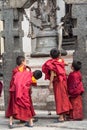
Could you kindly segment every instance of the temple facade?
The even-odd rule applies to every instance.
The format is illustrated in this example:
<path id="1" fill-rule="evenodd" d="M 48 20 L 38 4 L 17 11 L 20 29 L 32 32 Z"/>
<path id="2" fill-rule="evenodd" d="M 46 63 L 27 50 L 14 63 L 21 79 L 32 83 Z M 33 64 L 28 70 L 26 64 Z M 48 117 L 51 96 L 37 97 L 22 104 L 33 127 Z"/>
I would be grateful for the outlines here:
<path id="1" fill-rule="evenodd" d="M 82 71 L 83 77 L 83 81 L 85 89 L 86 90 L 87 85 L 87 81 L 86 77 L 87 73 L 87 67 L 86 63 L 87 59 L 87 9 L 87 0 L 33 0 L 20 0 L 7 0 L 0 0 L 0 24 L 0 39 L 4 39 L 0 41 L 0 45 L 2 50 L 0 53 L 2 54 L 3 60 L 3 78 L 4 84 L 5 106 L 5 110 L 7 107 L 9 82 L 10 82 L 12 69 L 15 67 L 15 60 L 18 55 L 25 55 L 27 60 L 27 64 L 32 68 L 32 71 L 36 69 L 41 69 L 41 65 L 49 58 L 49 51 L 54 47 L 58 48 L 59 44 L 60 35 L 58 34 L 59 32 L 59 25 L 61 24 L 63 29 L 62 30 L 62 39 L 61 44 L 62 42 L 60 49 L 63 55 L 69 54 L 67 52 L 75 50 L 74 51 L 73 58 L 72 55 L 68 55 L 64 58 L 70 63 L 71 63 L 73 59 L 78 59 L 82 61 L 83 61 Z M 38 88 L 33 90 L 33 100 L 36 107 L 40 109 L 44 109 L 48 108 L 47 103 L 51 101 L 53 102 L 54 101 L 53 96 L 49 94 L 49 92 L 47 88 L 49 82 L 48 81 L 44 82 L 44 75 L 41 80 L 38 81 Z M 84 109 L 85 117 L 87 117 L 87 102 L 86 104 L 87 91 L 85 91 L 85 93 L 83 97 L 84 101 Z M 68 67 L 66 71 L 70 71 Z M 3 20 L 3 24 L 2 26 L 2 22 Z M 42 104 L 38 104 L 38 102 L 40 103 Z M 60 23 L 62 22 L 63 24 Z M 40 61 L 39 63 L 37 62 Z"/>

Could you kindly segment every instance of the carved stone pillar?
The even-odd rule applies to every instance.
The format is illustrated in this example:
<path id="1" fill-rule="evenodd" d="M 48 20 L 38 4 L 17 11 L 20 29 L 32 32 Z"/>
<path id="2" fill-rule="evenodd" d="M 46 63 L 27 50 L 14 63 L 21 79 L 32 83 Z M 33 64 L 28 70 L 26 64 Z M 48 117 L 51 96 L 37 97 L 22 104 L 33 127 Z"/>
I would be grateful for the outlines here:
<path id="1" fill-rule="evenodd" d="M 72 17 L 73 17 L 75 22 L 74 24 L 73 35 L 76 36 L 77 36 L 77 41 L 75 49 L 74 58 L 73 56 L 74 60 L 80 60 L 82 63 L 82 76 L 85 89 L 85 92 L 83 96 L 83 101 L 84 111 L 84 115 L 87 119 L 87 1 L 85 0 L 65 0 L 68 4 L 72 4 Z"/>
<path id="2" fill-rule="evenodd" d="M 22 43 L 22 39 L 23 35 L 22 26 L 21 28 L 23 17 L 23 13 L 22 9 L 25 8 L 29 7 L 37 0 L 21 0 L 21 3 L 20 0 L 0 0 L 0 8 L 2 12 L 0 14 L 0 18 L 3 22 L 4 28 L 2 32 L 0 33 L 1 35 L 4 39 L 4 49 L 5 51 L 3 55 L 3 73 L 4 77 L 3 75 L 4 84 L 5 106 L 5 110 L 6 110 L 8 102 L 9 92 L 9 86 L 11 78 L 12 73 L 12 69 L 14 68 L 16 64 L 15 63 L 16 57 L 19 55 L 24 55 Z"/>
<path id="3" fill-rule="evenodd" d="M 21 9 L 12 9 L 4 8 L 3 11 L 2 16 L 4 17 L 2 17 L 4 24 L 4 31 L 2 32 L 2 36 L 4 39 L 4 45 L 5 51 L 3 55 L 3 72 L 4 78 L 3 76 L 4 82 L 4 86 L 5 102 L 5 110 L 7 107 L 8 99 L 9 91 L 8 93 L 9 89 L 9 86 L 11 78 L 12 72 L 12 70 L 15 66 L 15 62 L 16 58 L 18 55 L 22 55 L 24 54 L 22 48 L 23 50 L 22 43 L 23 32 L 21 28 L 22 17 L 23 19 L 22 15 L 23 17 L 22 11 L 19 10 Z"/>
<path id="4" fill-rule="evenodd" d="M 85 89 L 85 92 L 83 96 L 84 113 L 84 115 L 87 119 L 87 4 L 82 3 L 84 4 L 73 5 L 72 8 L 72 13 L 73 17 L 77 19 L 77 23 L 76 28 L 75 27 L 73 31 L 74 35 L 78 36 L 77 37 L 77 42 L 76 49 L 74 55 L 74 59 L 76 60 L 80 60 L 82 63 L 82 71 L 81 69 L 83 77 L 83 81 Z"/>

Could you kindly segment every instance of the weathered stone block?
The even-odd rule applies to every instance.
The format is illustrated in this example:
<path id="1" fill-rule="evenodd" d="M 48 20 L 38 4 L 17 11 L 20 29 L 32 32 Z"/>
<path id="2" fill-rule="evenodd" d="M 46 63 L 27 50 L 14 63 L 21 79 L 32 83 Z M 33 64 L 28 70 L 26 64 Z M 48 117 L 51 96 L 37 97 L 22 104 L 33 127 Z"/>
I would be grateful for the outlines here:
<path id="1" fill-rule="evenodd" d="M 15 8 L 19 7 L 19 8 L 23 7 L 23 5 L 28 1 L 26 0 L 20 0 L 22 1 L 18 0 L 9 0 L 9 3 L 10 7 Z"/>
<path id="2" fill-rule="evenodd" d="M 82 70 L 82 75 L 85 91 L 85 92 L 83 96 L 83 101 L 84 111 L 84 115 L 87 119 L 87 0 L 85 4 L 80 4 L 80 2 L 78 1 L 79 3 L 77 4 L 73 4 L 72 7 L 72 14 L 73 18 L 77 18 L 77 24 L 75 28 L 73 29 L 73 33 L 76 37 L 77 35 L 77 40 L 76 49 L 74 55 L 74 59 L 76 60 L 80 60 L 82 63 L 82 67 L 81 72 Z"/>
<path id="3" fill-rule="evenodd" d="M 2 17 L 3 15 L 4 27 L 4 31 L 2 31 L 2 34 L 1 32 L 3 39 L 4 37 L 4 45 L 5 51 L 3 55 L 3 73 L 4 77 L 3 75 L 4 84 L 5 104 L 5 110 L 7 107 L 9 94 L 8 89 L 9 91 L 9 86 L 11 78 L 12 73 L 12 69 L 15 67 L 16 63 L 16 57 L 19 55 L 24 55 L 23 51 L 22 42 L 23 33 L 21 23 L 23 19 L 23 15 L 21 11 L 17 9 L 4 9 L 3 12 Z"/>
<path id="4" fill-rule="evenodd" d="M 75 4 L 78 3 L 76 4 L 80 3 L 78 4 L 83 3 L 87 3 L 87 0 L 63 0 L 68 4 Z"/>
<path id="5" fill-rule="evenodd" d="M 24 8 L 29 7 L 37 0 L 20 0 L 22 1 L 18 0 L 9 0 L 7 4 L 8 4 L 10 8 L 22 8 L 24 6 L 26 7 Z"/>

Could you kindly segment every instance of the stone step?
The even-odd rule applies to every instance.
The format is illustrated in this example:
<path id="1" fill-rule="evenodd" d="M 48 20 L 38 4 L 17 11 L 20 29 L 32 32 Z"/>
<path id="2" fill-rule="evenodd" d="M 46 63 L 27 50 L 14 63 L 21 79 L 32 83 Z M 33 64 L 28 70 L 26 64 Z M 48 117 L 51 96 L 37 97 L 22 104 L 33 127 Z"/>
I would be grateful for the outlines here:
<path id="1" fill-rule="evenodd" d="M 34 108 L 37 110 L 44 110 L 47 111 L 45 110 L 50 111 L 55 111 L 55 101 L 52 101 L 54 100 L 49 97 L 49 99 L 50 101 L 39 102 L 38 104 L 33 102 Z"/>
<path id="2" fill-rule="evenodd" d="M 36 114 L 35 118 L 42 119 L 57 119 L 58 118 L 58 114 L 57 116 L 55 111 L 50 111 L 51 113 L 51 115 L 48 115 L 49 112 L 44 110 L 43 111 L 39 110 L 36 110 Z"/>
<path id="3" fill-rule="evenodd" d="M 55 114 L 51 115 L 46 114 L 48 115 L 43 114 L 39 114 L 34 117 L 37 118 L 41 120 L 42 119 L 57 119 L 58 117 L 58 115 L 53 115 Z"/>
<path id="4" fill-rule="evenodd" d="M 4 104 L 0 104 L 0 111 L 6 110 L 5 109 Z"/>
<path id="5" fill-rule="evenodd" d="M 67 41 L 69 42 L 64 41 L 63 44 L 63 46 L 71 45 L 75 45 L 75 41 Z M 71 48 L 70 49 L 71 51 Z"/>
<path id="6" fill-rule="evenodd" d="M 65 37 L 64 39 L 63 37 L 63 42 L 70 42 L 78 40 L 75 38 L 77 37 L 70 37 L 72 38 Z"/>
<path id="7" fill-rule="evenodd" d="M 64 38 L 63 41 L 62 48 L 66 50 L 75 50 L 76 41 L 76 37 L 71 37 L 73 38 Z"/>
<path id="8" fill-rule="evenodd" d="M 0 98 L 0 109 L 1 111 L 4 110 L 4 91 L 3 89 L 2 94 Z"/>

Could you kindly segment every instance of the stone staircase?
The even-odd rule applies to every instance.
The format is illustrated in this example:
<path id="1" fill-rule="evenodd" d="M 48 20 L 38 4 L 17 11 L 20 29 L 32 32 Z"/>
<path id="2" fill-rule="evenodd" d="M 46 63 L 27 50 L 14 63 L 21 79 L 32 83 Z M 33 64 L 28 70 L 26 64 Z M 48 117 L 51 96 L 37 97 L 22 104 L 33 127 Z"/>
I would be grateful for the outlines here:
<path id="1" fill-rule="evenodd" d="M 75 50 L 76 44 L 76 37 L 72 37 L 70 38 L 63 38 L 63 46 L 62 44 L 63 49 L 68 50 Z"/>

